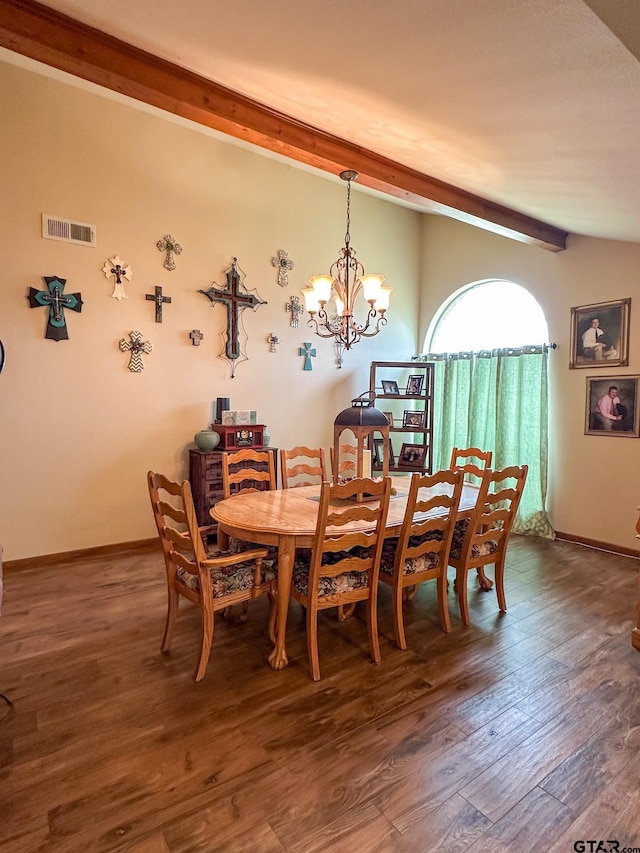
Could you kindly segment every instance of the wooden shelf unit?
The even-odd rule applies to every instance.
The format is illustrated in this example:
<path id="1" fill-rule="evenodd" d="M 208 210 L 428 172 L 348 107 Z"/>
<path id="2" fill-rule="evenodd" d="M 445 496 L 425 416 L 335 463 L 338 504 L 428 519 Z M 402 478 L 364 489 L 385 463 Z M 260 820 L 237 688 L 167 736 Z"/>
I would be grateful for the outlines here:
<path id="1" fill-rule="evenodd" d="M 375 394 L 375 407 L 384 412 L 391 411 L 395 417 L 390 425 L 390 438 L 393 456 L 389 466 L 389 472 L 409 472 L 432 473 L 433 459 L 433 411 L 434 367 L 432 363 L 412 361 L 371 362 L 369 392 Z M 423 465 L 402 464 L 400 460 L 401 447 L 404 443 L 418 446 L 420 454 L 424 453 Z M 423 426 L 404 426 L 404 412 L 419 412 Z M 420 393 L 407 393 L 409 376 L 418 376 L 422 378 Z M 389 393 L 383 387 L 383 382 L 396 382 L 399 393 Z M 372 469 L 379 472 L 383 466 L 373 463 Z M 393 438 L 399 434 L 403 436 L 402 442 Z M 400 403 L 409 403 L 409 406 L 404 405 L 400 411 Z"/>

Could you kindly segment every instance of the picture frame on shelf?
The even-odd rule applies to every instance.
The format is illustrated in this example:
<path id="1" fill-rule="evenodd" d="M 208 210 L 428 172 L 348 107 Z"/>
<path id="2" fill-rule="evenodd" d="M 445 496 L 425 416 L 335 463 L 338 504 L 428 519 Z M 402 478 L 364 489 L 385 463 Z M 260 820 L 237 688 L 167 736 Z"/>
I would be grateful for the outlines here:
<path id="1" fill-rule="evenodd" d="M 638 415 L 638 383 L 640 376 L 618 375 L 603 377 L 587 377 L 587 387 L 585 413 L 585 434 L 591 435 L 640 438 L 640 421 Z"/>
<path id="2" fill-rule="evenodd" d="M 398 461 L 398 466 L 403 468 L 420 469 L 424 467 L 427 449 L 427 445 L 421 445 L 409 443 L 403 443 Z"/>
<path id="3" fill-rule="evenodd" d="M 383 412 L 387 419 L 390 427 L 394 425 L 394 417 L 392 412 Z"/>
<path id="4" fill-rule="evenodd" d="M 412 396 L 417 396 L 421 395 L 424 383 L 424 374 L 420 374 L 416 375 L 411 375 L 408 377 L 405 395 Z"/>
<path id="5" fill-rule="evenodd" d="M 425 423 L 425 411 L 421 411 L 405 410 L 403 416 L 403 428 L 409 428 L 414 427 L 420 429 L 424 429 Z"/>
<path id="6" fill-rule="evenodd" d="M 628 365 L 630 314 L 631 298 L 575 307 L 571 308 L 570 368 L 594 368 L 624 366 Z"/>
<path id="7" fill-rule="evenodd" d="M 384 395 L 399 395 L 399 388 L 397 382 L 393 380 L 381 380 L 382 387 Z"/>
<path id="8" fill-rule="evenodd" d="M 383 464 L 384 446 L 384 439 L 380 438 L 373 438 L 373 445 L 372 464 L 374 468 L 382 468 Z M 391 442 L 389 439 L 389 465 L 391 466 L 395 465 L 395 458 Z"/>

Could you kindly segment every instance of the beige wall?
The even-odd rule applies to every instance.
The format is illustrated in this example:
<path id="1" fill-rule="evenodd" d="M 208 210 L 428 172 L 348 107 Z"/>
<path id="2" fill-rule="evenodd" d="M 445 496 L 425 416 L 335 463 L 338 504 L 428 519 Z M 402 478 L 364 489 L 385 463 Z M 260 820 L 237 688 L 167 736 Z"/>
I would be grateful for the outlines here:
<path id="1" fill-rule="evenodd" d="M 178 123 L 12 65 L 0 65 L 0 143 L 2 267 L 0 290 L 0 335 L 8 357 L 0 379 L 0 538 L 8 560 L 151 537 L 155 534 L 146 491 L 146 471 L 151 468 L 179 477 L 187 474 L 187 450 L 196 431 L 208 425 L 214 398 L 228 395 L 234 408 L 255 408 L 278 446 L 330 444 L 334 416 L 368 387 L 370 360 L 409 358 L 417 348 L 417 310 L 421 236 L 420 215 L 354 189 L 352 200 L 352 244 L 369 272 L 382 271 L 394 288 L 388 328 L 345 354 L 343 369 L 336 369 L 333 344 L 314 335 L 303 320 L 299 329 L 290 328 L 285 303 L 314 274 L 328 270 L 344 241 L 346 185 L 257 154 Z M 225 282 L 223 271 L 236 254 L 247 281 L 268 304 L 244 315 L 249 361 L 240 364 L 232 380 L 226 362 L 218 358 L 227 316 L 223 306 L 212 307 L 198 289 Z M 30 286 L 41 288 L 45 274 L 67 278 L 67 292 L 82 292 L 82 314 L 67 312 L 68 341 L 44 340 L 46 309 L 29 309 L 26 297 Z M 42 212 L 96 224 L 99 246 L 90 248 L 41 239 Z M 137 329 L 154 345 L 142 374 L 131 374 L 117 341 Z M 116 252 L 135 272 L 122 303 L 110 298 L 112 286 L 100 270 Z M 174 272 L 165 271 L 155 243 L 169 232 L 184 246 Z M 271 257 L 282 247 L 295 263 L 288 288 L 278 287 Z M 159 284 L 174 302 L 164 308 L 163 325 L 155 324 L 153 304 L 143 298 Z M 318 351 L 311 372 L 303 372 L 298 347 L 311 340 Z M 187 333 L 197 327 L 205 334 L 200 347 L 192 347 Z M 265 337 L 273 330 L 282 341 L 272 355 Z"/>
<path id="2" fill-rule="evenodd" d="M 640 306 L 636 301 L 640 253 L 640 245 L 570 236 L 567 250 L 556 255 L 445 218 L 425 217 L 423 221 L 424 248 L 423 287 L 421 299 L 420 348 L 434 313 L 449 295 L 467 283 L 493 277 L 512 280 L 528 289 L 541 304 L 548 322 L 550 338 L 559 348 L 550 354 L 550 385 L 549 422 L 550 440 L 548 510 L 555 529 L 572 535 L 630 548 L 637 548 L 634 532 L 640 498 L 640 485 L 637 474 L 640 467 L 640 439 L 584 435 L 586 376 L 640 375 Z M 628 368 L 569 369 L 570 319 L 571 307 L 618 299 L 632 297 L 629 362 Z"/>

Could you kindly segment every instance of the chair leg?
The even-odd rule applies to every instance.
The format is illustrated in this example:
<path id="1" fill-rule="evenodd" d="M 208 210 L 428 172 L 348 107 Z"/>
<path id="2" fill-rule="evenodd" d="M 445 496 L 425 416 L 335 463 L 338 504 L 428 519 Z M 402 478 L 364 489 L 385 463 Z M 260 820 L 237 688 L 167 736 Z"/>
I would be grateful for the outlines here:
<path id="1" fill-rule="evenodd" d="M 406 588 L 402 588 L 402 578 L 397 578 L 394 583 L 392 592 L 394 601 L 393 609 L 395 638 L 397 646 L 404 651 L 407 647 L 406 638 L 404 627 L 403 610 L 403 602 L 405 599 Z"/>
<path id="2" fill-rule="evenodd" d="M 467 586 L 467 569 L 463 567 L 459 567 L 456 571 L 456 590 L 458 597 L 461 619 L 464 625 L 468 626 L 470 622 L 468 603 Z"/>
<path id="3" fill-rule="evenodd" d="M 367 604 L 367 619 L 371 656 L 374 663 L 379 663 L 381 660 L 381 656 L 379 644 L 377 613 L 377 587 L 370 589 Z"/>
<path id="4" fill-rule="evenodd" d="M 481 589 L 485 591 L 489 591 L 493 588 L 493 583 L 490 578 L 486 576 L 483 565 L 477 568 L 477 575 L 478 583 Z"/>
<path id="5" fill-rule="evenodd" d="M 164 633 L 161 646 L 161 651 L 165 652 L 169 651 L 174 629 L 179 606 L 179 593 L 170 585 L 168 589 L 167 614 Z"/>
<path id="6" fill-rule="evenodd" d="M 505 560 L 504 556 L 495 564 L 495 581 L 499 610 L 506 613 L 507 607 L 504 586 L 504 576 Z"/>
<path id="7" fill-rule="evenodd" d="M 356 602 L 345 605 L 338 605 L 338 621 L 343 622 L 349 619 L 353 614 L 355 612 Z"/>
<path id="8" fill-rule="evenodd" d="M 199 662 L 196 670 L 195 681 L 198 682 L 204 677 L 209 659 L 213 639 L 215 614 L 212 611 L 207 619 L 207 613 L 203 611 L 203 621 L 202 642 Z"/>
<path id="9" fill-rule="evenodd" d="M 437 578 L 437 594 L 440 618 L 443 631 L 447 633 L 451 632 L 451 625 L 448 604 L 448 597 L 447 593 L 448 587 L 447 568 L 446 565 Z"/>
<path id="10" fill-rule="evenodd" d="M 267 628 L 267 634 L 271 643 L 275 646 L 276 642 L 277 618 L 277 594 L 269 591 L 268 596 L 270 607 Z"/>
<path id="11" fill-rule="evenodd" d="M 317 624 L 317 608 L 314 603 L 308 602 L 306 609 L 306 627 L 308 654 L 309 663 L 312 679 L 317 682 L 320 678 L 320 673 L 318 647 Z"/>

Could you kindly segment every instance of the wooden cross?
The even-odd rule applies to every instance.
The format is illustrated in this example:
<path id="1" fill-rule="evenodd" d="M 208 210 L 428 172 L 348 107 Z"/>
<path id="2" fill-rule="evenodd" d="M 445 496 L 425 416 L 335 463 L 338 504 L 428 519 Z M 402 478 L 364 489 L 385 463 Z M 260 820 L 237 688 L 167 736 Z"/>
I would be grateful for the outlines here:
<path id="1" fill-rule="evenodd" d="M 316 349 L 312 347 L 310 342 L 305 342 L 302 347 L 299 348 L 299 355 L 304 356 L 305 358 L 303 369 L 305 371 L 312 371 L 312 365 L 311 358 L 316 356 Z"/>
<path id="2" fill-rule="evenodd" d="M 276 345 L 280 343 L 280 339 L 275 333 L 271 333 L 267 338 L 267 341 L 270 345 L 270 352 L 275 353 L 276 351 Z"/>
<path id="3" fill-rule="evenodd" d="M 163 263 L 164 268 L 170 271 L 174 270 L 176 266 L 174 255 L 179 255 L 182 251 L 181 245 L 170 235 L 166 235 L 156 243 L 157 247 L 160 251 L 166 252 L 166 257 Z"/>
<path id="4" fill-rule="evenodd" d="M 202 339 L 203 339 L 203 333 L 199 330 L 192 330 L 189 336 L 192 341 L 192 346 L 199 346 Z"/>
<path id="5" fill-rule="evenodd" d="M 49 308 L 49 313 L 45 338 L 58 341 L 69 339 L 64 312 L 65 308 L 78 312 L 81 312 L 83 302 L 80 293 L 70 294 L 63 294 L 66 280 L 55 276 L 43 277 L 47 290 L 40 291 L 30 287 L 28 296 L 30 308 L 45 306 Z"/>
<path id="6" fill-rule="evenodd" d="M 285 308 L 291 315 L 290 326 L 296 329 L 299 325 L 299 317 L 304 312 L 304 308 L 300 301 L 300 298 L 296 295 L 292 295 L 289 300 L 289 302 L 285 304 Z"/>
<path id="7" fill-rule="evenodd" d="M 146 294 L 145 297 L 146 300 L 155 302 L 155 323 L 162 323 L 162 313 L 163 303 L 171 303 L 172 301 L 171 297 L 162 296 L 162 286 L 155 286 L 155 294 Z"/>
<path id="8" fill-rule="evenodd" d="M 114 284 L 114 289 L 110 297 L 120 300 L 127 298 L 124 292 L 124 283 L 122 279 L 125 278 L 129 281 L 131 280 L 133 273 L 130 266 L 123 263 L 118 255 L 106 261 L 102 269 L 107 279 L 112 275 L 115 277 Z"/>
<path id="9" fill-rule="evenodd" d="M 225 349 L 226 356 L 231 362 L 241 357 L 239 333 L 240 312 L 249 307 L 255 311 L 259 306 L 267 303 L 263 301 L 253 292 L 248 292 L 245 287 L 242 291 L 243 284 L 237 265 L 237 258 L 233 257 L 231 267 L 225 272 L 227 282 L 225 288 L 218 288 L 213 282 L 207 290 L 200 290 L 213 304 L 220 303 L 224 305 L 227 311 L 227 337 Z"/>
<path id="10" fill-rule="evenodd" d="M 142 354 L 149 354 L 152 350 L 152 344 L 149 342 L 143 342 L 143 335 L 137 331 L 132 331 L 128 334 L 131 340 L 121 339 L 119 343 L 120 350 L 124 352 L 128 350 L 131 354 L 128 367 L 131 372 L 141 372 L 145 366 L 142 358 Z"/>
<path id="11" fill-rule="evenodd" d="M 271 261 L 273 266 L 278 268 L 278 275 L 277 280 L 279 285 L 283 287 L 288 285 L 288 271 L 294 268 L 294 262 L 288 259 L 288 253 L 283 250 L 279 250 L 276 257 L 272 257 Z"/>

